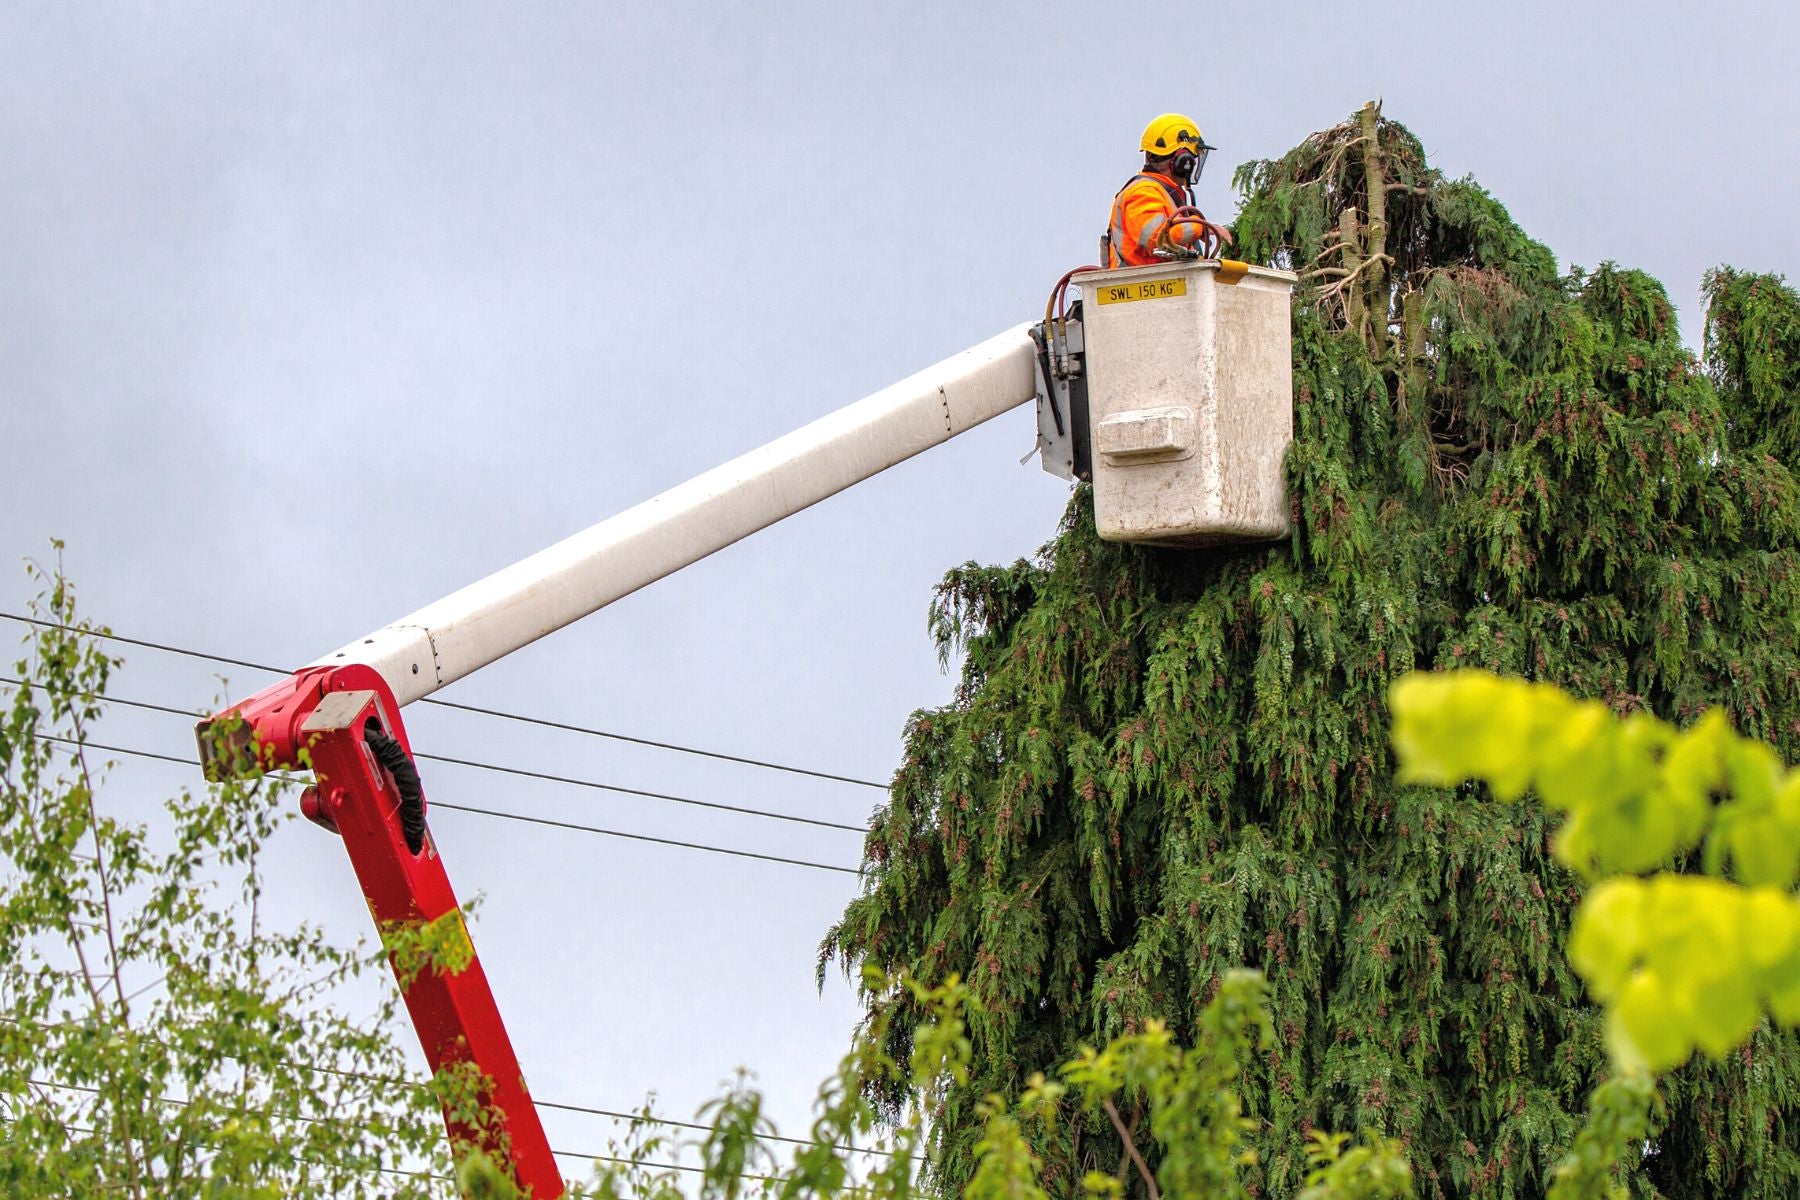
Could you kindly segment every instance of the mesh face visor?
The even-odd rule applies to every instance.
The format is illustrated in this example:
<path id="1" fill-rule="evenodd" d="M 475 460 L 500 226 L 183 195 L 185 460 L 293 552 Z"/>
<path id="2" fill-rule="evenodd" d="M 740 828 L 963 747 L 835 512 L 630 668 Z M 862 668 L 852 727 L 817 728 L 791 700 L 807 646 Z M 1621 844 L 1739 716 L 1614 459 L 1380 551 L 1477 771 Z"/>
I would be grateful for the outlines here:
<path id="1" fill-rule="evenodd" d="M 1205 143 L 1202 136 L 1197 131 L 1190 128 L 1180 128 L 1174 135 L 1176 147 L 1172 157 L 1177 157 L 1183 154 L 1192 156 L 1193 166 L 1185 181 L 1191 186 L 1199 181 L 1211 149 L 1215 148 Z"/>

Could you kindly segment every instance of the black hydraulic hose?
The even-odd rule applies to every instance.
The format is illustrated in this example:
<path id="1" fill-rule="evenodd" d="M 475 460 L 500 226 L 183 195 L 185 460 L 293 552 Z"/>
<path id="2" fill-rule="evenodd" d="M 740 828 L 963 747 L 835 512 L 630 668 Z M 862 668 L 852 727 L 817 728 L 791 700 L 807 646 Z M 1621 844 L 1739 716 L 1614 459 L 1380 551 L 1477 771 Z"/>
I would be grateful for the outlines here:
<path id="1" fill-rule="evenodd" d="M 416 766 L 400 742 L 371 722 L 365 728 L 365 741 L 377 759 L 393 778 L 400 797 L 399 810 L 403 833 L 409 851 L 415 855 L 422 851 L 426 828 L 422 785 Z"/>
<path id="2" fill-rule="evenodd" d="M 1056 398 L 1054 381 L 1051 371 L 1051 364 L 1044 327 L 1040 326 L 1032 328 L 1030 335 L 1035 345 L 1040 369 L 1044 380 L 1046 391 L 1046 398 L 1050 407 L 1057 434 L 1061 437 L 1065 432 L 1063 417 Z"/>

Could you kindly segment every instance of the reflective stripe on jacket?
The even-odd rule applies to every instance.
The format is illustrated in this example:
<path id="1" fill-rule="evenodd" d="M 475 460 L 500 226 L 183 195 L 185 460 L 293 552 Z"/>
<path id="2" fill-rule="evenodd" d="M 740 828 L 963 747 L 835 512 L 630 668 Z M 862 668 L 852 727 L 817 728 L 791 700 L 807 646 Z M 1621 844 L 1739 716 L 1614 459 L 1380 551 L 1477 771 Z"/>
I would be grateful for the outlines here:
<path id="1" fill-rule="evenodd" d="M 1132 178 L 1115 196 L 1109 220 L 1106 268 L 1158 262 L 1153 251 L 1176 208 L 1193 204 L 1191 193 L 1173 178 L 1154 172 L 1142 172 Z M 1176 245 L 1191 245 L 1202 235 L 1198 225 L 1190 224 L 1176 227 L 1173 238 Z"/>

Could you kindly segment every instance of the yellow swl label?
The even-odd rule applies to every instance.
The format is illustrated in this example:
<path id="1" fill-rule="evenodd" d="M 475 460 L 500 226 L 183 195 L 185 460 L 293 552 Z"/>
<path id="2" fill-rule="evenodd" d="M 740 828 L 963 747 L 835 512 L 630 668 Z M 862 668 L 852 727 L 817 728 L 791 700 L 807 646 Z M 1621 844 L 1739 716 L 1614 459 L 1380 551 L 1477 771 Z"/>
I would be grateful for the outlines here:
<path id="1" fill-rule="evenodd" d="M 1098 288 L 1097 300 L 1100 305 L 1170 298 L 1186 295 L 1186 278 L 1179 277 L 1172 279 L 1137 281 L 1114 285 L 1103 285 Z"/>

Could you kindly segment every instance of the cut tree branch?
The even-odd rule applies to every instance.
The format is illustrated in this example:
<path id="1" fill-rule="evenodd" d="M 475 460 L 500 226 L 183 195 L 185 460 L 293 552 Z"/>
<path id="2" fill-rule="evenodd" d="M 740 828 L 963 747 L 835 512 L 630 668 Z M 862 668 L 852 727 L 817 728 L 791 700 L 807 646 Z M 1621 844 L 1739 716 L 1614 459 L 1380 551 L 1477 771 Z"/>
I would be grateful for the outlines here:
<path id="1" fill-rule="evenodd" d="M 1343 277 L 1330 284 L 1319 293 L 1318 299 L 1322 301 L 1343 290 L 1358 275 L 1373 264 L 1380 263 L 1392 266 L 1393 259 L 1384 253 L 1365 259 L 1353 270 L 1342 273 Z M 1339 268 L 1327 268 L 1315 273 L 1338 272 Z"/>

